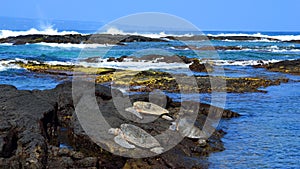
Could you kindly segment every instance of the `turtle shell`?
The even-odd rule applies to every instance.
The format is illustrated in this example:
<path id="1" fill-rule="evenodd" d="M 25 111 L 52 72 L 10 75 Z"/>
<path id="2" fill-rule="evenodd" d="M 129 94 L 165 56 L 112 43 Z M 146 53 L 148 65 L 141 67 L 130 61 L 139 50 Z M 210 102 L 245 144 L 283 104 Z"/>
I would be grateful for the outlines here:
<path id="1" fill-rule="evenodd" d="M 126 140 L 140 147 L 147 148 L 151 148 L 160 146 L 160 143 L 151 135 L 144 130 L 134 125 L 128 124 L 122 124 L 120 127 L 124 135 L 125 139 Z"/>
<path id="2" fill-rule="evenodd" d="M 153 103 L 149 102 L 137 101 L 138 102 L 134 102 L 133 106 L 138 112 L 146 114 L 155 115 L 159 115 L 157 116 L 164 114 L 168 114 L 169 112 L 169 111 Z"/>

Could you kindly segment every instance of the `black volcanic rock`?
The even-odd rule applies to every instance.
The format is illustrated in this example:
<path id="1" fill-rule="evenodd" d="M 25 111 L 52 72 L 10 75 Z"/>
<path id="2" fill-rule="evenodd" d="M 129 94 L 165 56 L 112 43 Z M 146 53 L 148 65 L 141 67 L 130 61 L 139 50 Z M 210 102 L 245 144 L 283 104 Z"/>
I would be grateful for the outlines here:
<path id="1" fill-rule="evenodd" d="M 300 40 L 291 40 L 287 41 L 283 41 L 285 42 L 292 43 L 300 43 Z"/>
<path id="2" fill-rule="evenodd" d="M 196 35 L 192 36 L 170 36 L 164 37 L 171 40 L 186 41 L 197 41 L 214 40 L 232 40 L 241 41 L 258 40 L 266 40 L 281 41 L 279 40 L 274 38 L 270 38 L 255 36 L 211 36 L 199 35 Z"/>
<path id="3" fill-rule="evenodd" d="M 189 69 L 196 72 L 211 72 L 213 70 L 212 66 L 208 64 L 200 63 L 201 62 L 197 59 L 194 59 L 192 64 L 190 66 L 189 64 Z"/>
<path id="4" fill-rule="evenodd" d="M 121 42 L 166 42 L 166 40 L 164 40 L 156 38 L 152 38 L 146 37 L 135 35 L 131 35 L 129 36 L 128 36 L 120 41 Z"/>
<path id="5" fill-rule="evenodd" d="M 12 43 L 15 45 L 20 45 L 28 43 L 38 43 L 42 42 L 51 43 L 69 43 L 78 44 L 87 41 L 90 36 L 88 35 L 72 34 L 68 34 L 70 35 L 23 35 L 15 37 L 10 37 L 2 39 L 0 39 L 0 43 Z"/>
<path id="6" fill-rule="evenodd" d="M 265 68 L 270 71 L 276 72 L 280 72 L 293 74 L 300 75 L 300 59 L 296 59 L 298 60 L 287 60 L 274 63 L 263 64 L 254 66 L 254 67 L 261 68 Z"/>
<path id="7" fill-rule="evenodd" d="M 165 42 L 165 40 L 159 39 L 140 36 L 120 35 L 101 34 L 85 35 L 78 34 L 58 35 L 45 35 L 37 34 L 35 35 L 23 35 L 15 37 L 9 37 L 1 39 L 0 38 L 0 43 L 12 43 L 15 45 L 20 45 L 28 43 L 38 43 L 42 42 L 51 43 L 67 43 L 78 44 L 82 43 L 89 44 L 95 43 L 93 44 L 113 44 L 124 45 L 124 42 Z"/>
<path id="8" fill-rule="evenodd" d="M 50 132 L 56 127 L 55 117 L 56 107 L 43 100 L 41 100 L 28 91 L 20 91 L 11 86 L 5 85 L 0 85 L 0 118 L 0 145 L 2 145 L 0 152 L 0 168 L 18 168 L 22 166 L 26 168 L 44 168 L 47 157 L 47 141 L 54 133 Z"/>
<path id="9" fill-rule="evenodd" d="M 242 41 L 257 40 L 261 40 L 282 41 L 279 39 L 266 37 L 254 36 L 207 36 L 203 35 L 185 36 L 170 36 L 159 38 L 153 38 L 136 35 L 123 35 L 101 34 L 97 34 L 83 35 L 79 34 L 57 35 L 46 35 L 36 34 L 34 35 L 22 35 L 14 37 L 9 37 L 0 39 L 0 43 L 12 43 L 15 45 L 20 45 L 28 43 L 38 43 L 42 42 L 53 43 L 67 43 L 78 44 L 82 43 L 89 44 L 93 43 L 96 44 L 108 44 L 127 45 L 124 43 L 133 42 L 167 42 L 166 38 L 169 40 L 184 41 L 194 41 L 217 40 L 231 40 Z M 284 41 L 282 42 L 296 43 L 300 43 L 299 40 L 293 40 L 289 41 Z M 234 50 L 238 50 L 236 47 Z M 223 48 L 219 50 L 224 50 Z"/>
<path id="10" fill-rule="evenodd" d="M 203 161 L 188 160 L 186 157 L 190 159 L 205 156 L 212 152 L 224 150 L 221 140 L 224 132 L 220 131 L 216 131 L 209 139 L 206 145 L 198 146 L 196 140 L 185 138 L 176 146 L 167 152 L 155 157 L 141 159 L 131 159 L 118 156 L 111 154 L 94 143 L 85 133 L 81 127 L 76 116 L 74 106 L 79 104 L 73 101 L 72 92 L 72 83 L 68 82 L 58 85 L 55 89 L 40 91 L 41 90 L 27 91 L 18 90 L 14 87 L 9 85 L 0 85 L 0 168 L 101 168 L 133 168 L 138 165 L 141 167 L 164 168 L 175 167 L 173 168 L 192 167 L 207 167 L 207 162 Z M 115 97 L 124 97 L 121 92 L 102 85 L 96 85 L 95 96 L 104 117 L 115 126 L 128 121 L 124 117 L 119 114 L 112 100 L 112 91 Z M 201 103 L 197 123 L 202 124 L 211 106 Z M 159 119 L 150 125 L 146 124 L 139 124 L 147 130 L 156 133 L 152 126 L 169 126 L 169 122 Z M 175 114 L 179 111 L 180 105 L 168 98 L 167 107 L 171 114 Z M 147 95 L 130 95 L 132 101 L 142 100 L 146 101 L 149 99 Z M 230 111 L 225 111 L 224 117 L 234 117 L 238 115 Z M 59 147 L 61 143 L 68 143 L 71 149 Z M 78 95 L 73 96 L 79 100 L 82 96 Z M 216 111 L 223 111 L 219 108 L 212 108 Z M 88 82 L 86 86 L 92 85 Z M 108 120 L 113 118 L 113 121 Z"/>

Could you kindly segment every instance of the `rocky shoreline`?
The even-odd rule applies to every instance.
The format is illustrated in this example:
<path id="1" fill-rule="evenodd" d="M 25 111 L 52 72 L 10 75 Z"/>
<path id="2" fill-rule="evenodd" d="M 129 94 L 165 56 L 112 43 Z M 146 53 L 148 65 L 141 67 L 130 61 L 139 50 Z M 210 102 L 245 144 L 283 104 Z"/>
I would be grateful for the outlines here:
<path id="1" fill-rule="evenodd" d="M 53 89 L 44 91 L 36 90 L 30 91 L 18 90 L 14 87 L 9 85 L 0 85 L 0 111 L 1 115 L 0 124 L 0 168 L 110 168 L 208 168 L 207 156 L 211 153 L 224 150 L 221 139 L 225 132 L 217 129 L 204 145 L 199 145 L 196 140 L 188 138 L 184 138 L 179 144 L 170 150 L 158 156 L 140 159 L 133 159 L 115 155 L 105 150 L 93 142 L 83 130 L 80 125 L 76 116 L 72 94 L 72 82 L 66 82 Z M 114 81 L 114 86 L 129 84 L 131 85 L 130 92 L 145 92 L 145 94 L 130 95 L 131 102 L 140 101 L 149 101 L 149 96 L 147 93 L 155 89 L 159 89 L 171 92 L 178 92 L 178 85 L 172 76 L 165 72 L 161 72 L 150 70 L 137 73 L 134 72 L 132 77 L 128 71 L 105 68 L 90 68 L 61 65 L 52 65 L 20 62 L 19 65 L 35 73 L 40 73 L 60 75 L 64 77 L 68 77 L 73 76 L 74 69 L 77 75 L 87 77 L 89 76 L 96 77 L 96 83 L 85 82 L 89 84 L 96 85 L 95 96 L 100 109 L 105 111 L 104 116 L 109 119 L 113 116 L 111 120 L 113 126 L 117 126 L 124 122 L 129 122 L 121 116 L 116 109 L 112 100 L 112 91 L 120 97 L 125 97 L 119 90 L 115 89 L 111 90 L 110 86 L 104 85 L 101 83 L 111 82 L 113 77 L 117 75 Z M 225 88 L 213 90 L 242 93 L 243 92 L 263 92 L 258 88 L 274 85 L 278 85 L 283 82 L 287 82 L 289 79 L 279 79 L 271 80 L 259 78 L 242 78 L 214 77 L 216 81 L 226 81 Z M 239 114 L 231 111 L 200 103 L 200 108 L 196 122 L 201 127 L 204 123 L 209 111 L 223 112 L 222 118 L 226 119 L 240 116 Z M 204 93 L 208 93 L 212 90 L 210 82 L 211 77 L 205 76 L 194 76 L 199 86 L 198 91 Z M 165 121 L 159 119 L 147 125 L 140 126 L 149 132 L 154 134 L 160 132 L 151 126 L 161 126 L 161 128 L 165 128 L 170 124 Z M 180 107 L 180 103 L 174 102 L 168 97 L 166 105 L 171 115 L 176 116 Z M 299 64 L 297 60 L 295 61 L 285 61 L 272 65 L 272 67 L 281 68 L 280 66 L 285 65 L 285 68 L 298 70 Z M 119 149 L 109 144 L 107 146 L 112 149 Z M 185 60 L 188 62 L 194 60 Z M 290 71 L 294 73 L 297 71 Z"/>
<path id="2" fill-rule="evenodd" d="M 300 59 L 296 59 L 298 60 L 287 60 L 274 63 L 264 64 L 258 65 L 253 67 L 260 68 L 264 68 L 269 71 L 278 72 L 287 73 L 296 75 L 300 75 Z"/>
<path id="3" fill-rule="evenodd" d="M 136 35 L 123 35 L 101 34 L 95 34 L 83 35 L 79 34 L 57 35 L 43 35 L 37 34 L 35 35 L 22 35 L 14 37 L 9 37 L 0 39 L 0 43 L 12 43 L 15 45 L 22 45 L 27 43 L 31 44 L 32 43 L 38 43 L 42 42 L 51 43 L 63 43 L 82 44 L 80 43 L 87 44 L 112 44 L 123 45 L 128 42 L 166 42 L 170 40 L 185 41 L 192 41 L 215 40 L 222 40 L 245 41 L 260 40 L 281 41 L 280 39 L 255 36 L 212 36 L 208 35 L 206 36 L 202 35 L 186 36 L 170 36 L 158 38 L 153 38 Z M 291 40 L 289 41 L 283 41 L 289 43 L 300 43 L 299 40 Z M 239 48 L 233 47 L 228 47 L 234 50 L 239 50 Z M 206 47 L 202 49 L 207 49 L 212 50 Z M 224 50 L 222 47 L 219 49 Z"/>
<path id="4" fill-rule="evenodd" d="M 284 78 L 270 79 L 258 77 L 234 77 L 218 76 L 200 75 L 188 76 L 184 74 L 170 74 L 170 73 L 153 70 L 140 71 L 120 70 L 109 68 L 86 67 L 77 65 L 52 65 L 40 62 L 29 62 L 25 63 L 20 61 L 18 62 L 12 62 L 8 64 L 15 64 L 29 71 L 36 73 L 41 73 L 51 75 L 55 78 L 57 78 L 61 81 L 66 80 L 75 75 L 90 79 L 96 83 L 100 84 L 102 83 L 113 82 L 114 86 L 121 87 L 119 88 L 129 87 L 129 91 L 134 92 L 150 92 L 157 89 L 175 93 L 180 92 L 181 89 L 186 89 L 191 88 L 191 92 L 196 91 L 202 93 L 210 93 L 214 91 L 224 91 L 232 93 L 259 92 L 265 92 L 259 88 L 263 88 L 288 82 L 289 78 Z M 151 61 L 155 58 L 159 58 L 164 62 L 182 62 L 182 64 L 189 64 L 189 69 L 194 72 L 201 72 L 208 73 L 213 71 L 219 67 L 208 63 L 200 63 L 199 60 L 187 58 L 183 56 L 170 56 L 170 58 L 157 55 L 150 55 L 142 58 L 142 60 Z M 289 65 L 287 68 L 293 69 L 295 71 L 299 71 L 299 65 L 297 61 L 288 61 Z M 124 56 L 116 59 L 114 58 L 108 58 L 114 62 L 122 62 L 124 58 L 137 59 L 133 57 L 126 57 Z M 98 58 L 95 57 L 88 60 L 90 62 L 99 62 Z M 191 86 L 188 82 L 192 79 L 198 84 Z M 261 65 L 255 67 L 269 67 L 274 64 L 269 64 L 267 65 Z M 178 79 L 181 79 L 182 83 L 178 84 Z M 221 84 L 213 86 L 211 82 L 215 84 Z M 287 61 L 281 63 L 287 64 Z M 281 64 L 279 63 L 274 65 Z"/>
<path id="5" fill-rule="evenodd" d="M 221 130 L 217 130 L 208 140 L 206 144 L 200 146 L 194 139 L 185 138 L 176 146 L 172 149 L 158 156 L 141 159 L 132 159 L 114 155 L 103 149 L 94 143 L 85 133 L 80 126 L 74 112 L 74 105 L 72 97 L 72 86 L 71 82 L 58 85 L 55 89 L 40 91 L 41 90 L 27 91 L 18 90 L 14 87 L 9 85 L 0 85 L 0 111 L 1 115 L 0 124 L 0 168 L 141 168 L 207 168 L 209 165 L 205 159 L 211 152 L 222 151 L 224 148 L 221 139 L 225 132 Z M 112 101 L 111 88 L 100 85 L 96 85 L 96 89 L 95 93 L 97 102 L 107 118 L 113 116 L 115 122 L 126 121 L 123 117 L 119 115 Z M 206 118 L 208 111 L 223 111 L 222 109 L 204 104 L 200 104 L 200 108 L 196 122 L 201 125 Z M 180 104 L 168 99 L 167 108 L 173 115 L 177 113 Z M 148 126 L 146 123 L 143 127 L 147 130 L 154 132 L 151 126 L 159 125 L 163 126 L 168 124 L 162 120 L 157 120 Z M 224 118 L 239 117 L 237 113 L 225 109 L 222 116 Z M 133 101 L 141 100 L 148 101 L 148 95 L 133 95 L 129 98 Z M 65 143 L 69 148 L 62 147 Z M 120 93 L 117 89 L 112 91 Z"/>
<path id="6" fill-rule="evenodd" d="M 123 45 L 123 43 L 130 42 L 163 42 L 167 41 L 162 39 L 150 38 L 141 36 L 129 35 L 122 35 L 100 34 L 88 35 L 74 34 L 70 34 L 68 35 L 23 35 L 15 37 L 11 37 L 0 39 L 0 43 L 12 43 L 15 45 L 22 45 L 27 43 L 31 44 L 32 43 L 38 43 L 42 42 L 51 43 L 63 43 L 82 44 L 80 43 L 89 44 L 112 44 Z"/>

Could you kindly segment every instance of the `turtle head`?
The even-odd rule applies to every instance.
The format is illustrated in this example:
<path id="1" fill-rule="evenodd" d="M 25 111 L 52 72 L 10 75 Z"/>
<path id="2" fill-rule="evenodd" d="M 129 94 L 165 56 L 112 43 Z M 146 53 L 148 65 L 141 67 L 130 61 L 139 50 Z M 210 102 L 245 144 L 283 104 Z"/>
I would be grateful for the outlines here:
<path id="1" fill-rule="evenodd" d="M 108 131 L 108 133 L 114 135 L 118 135 L 120 131 L 120 129 L 118 128 L 110 128 Z"/>

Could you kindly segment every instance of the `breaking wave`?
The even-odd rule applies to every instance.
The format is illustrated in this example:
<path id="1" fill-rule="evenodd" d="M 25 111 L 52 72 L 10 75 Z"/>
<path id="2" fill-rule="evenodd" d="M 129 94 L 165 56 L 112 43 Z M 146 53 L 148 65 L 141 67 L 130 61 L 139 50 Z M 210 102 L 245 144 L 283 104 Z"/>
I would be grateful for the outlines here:
<path id="1" fill-rule="evenodd" d="M 138 35 L 146 37 L 155 38 L 160 38 L 168 36 L 172 36 L 189 37 L 193 36 L 195 35 L 191 33 L 183 34 L 169 34 L 164 32 L 152 33 L 146 33 L 130 32 L 125 32 L 122 30 L 115 27 L 111 27 L 106 30 L 107 31 L 99 32 L 100 33 L 106 34 L 119 35 Z"/>
<path id="2" fill-rule="evenodd" d="M 219 34 L 206 34 L 209 36 L 213 36 L 217 37 L 222 36 L 226 37 L 226 36 L 230 37 L 228 36 L 239 36 L 256 37 L 267 38 L 279 40 L 284 41 L 296 40 L 300 40 L 300 34 L 296 35 L 266 35 L 259 33 L 252 34 L 242 33 L 221 33 Z M 260 40 L 255 40 L 259 42 L 263 41 L 267 41 L 266 42 L 270 40 L 264 39 Z"/>
<path id="3" fill-rule="evenodd" d="M 50 26 L 43 29 L 44 30 L 39 30 L 35 28 L 31 28 L 31 29 L 25 31 L 21 31 L 5 30 L 0 30 L 0 38 L 14 37 L 24 35 L 42 34 L 45 35 L 58 35 L 75 34 L 80 34 L 79 32 L 73 31 L 58 31 L 57 29 L 53 29 L 53 28 L 54 27 Z"/>

